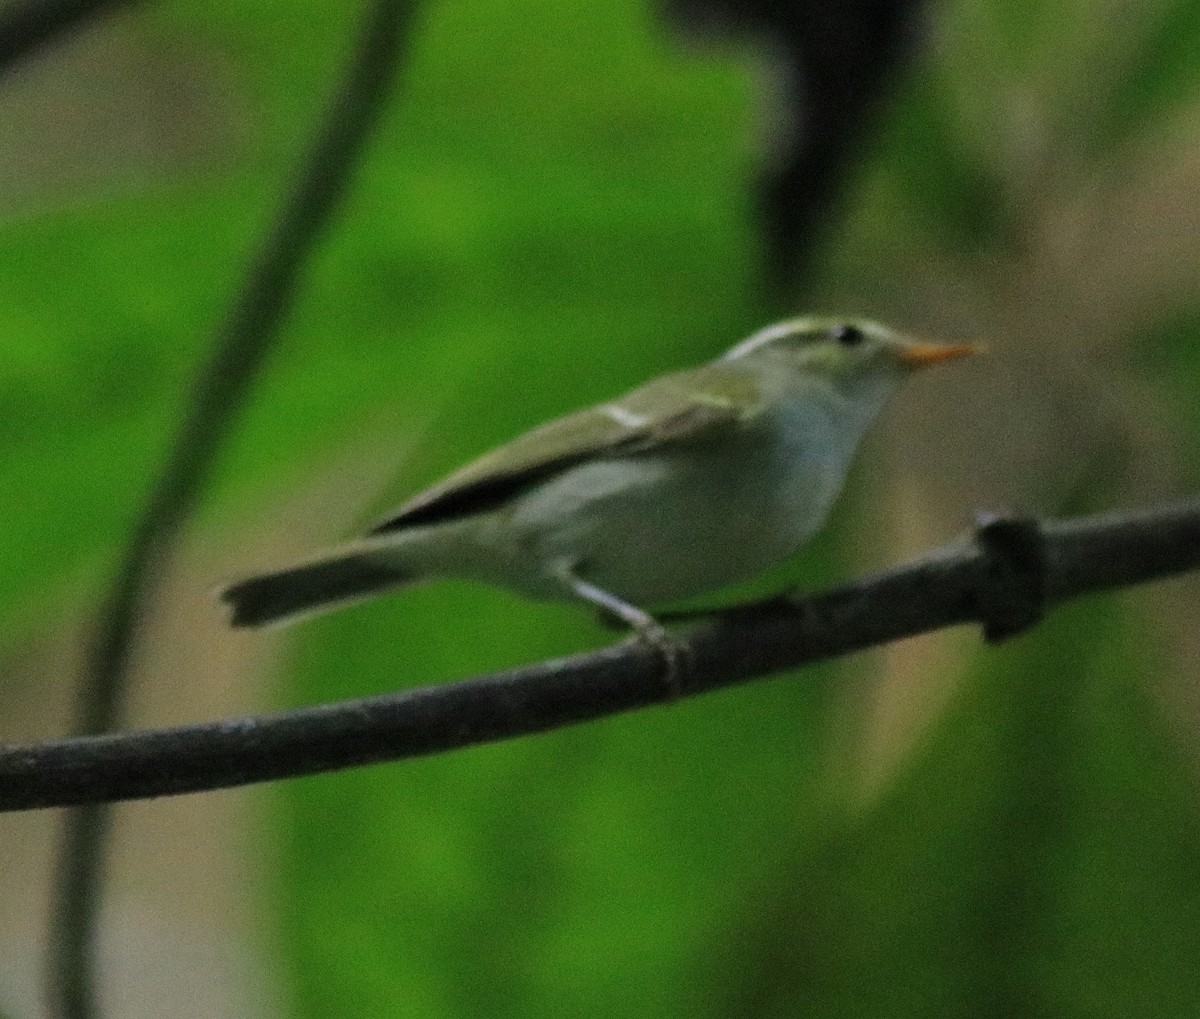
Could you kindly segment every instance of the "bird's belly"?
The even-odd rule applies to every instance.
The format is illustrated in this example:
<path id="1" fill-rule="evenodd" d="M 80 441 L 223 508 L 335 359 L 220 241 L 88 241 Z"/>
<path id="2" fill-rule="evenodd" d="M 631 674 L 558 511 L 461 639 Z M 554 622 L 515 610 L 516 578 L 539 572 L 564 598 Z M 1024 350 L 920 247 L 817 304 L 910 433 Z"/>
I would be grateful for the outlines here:
<path id="1" fill-rule="evenodd" d="M 556 566 L 571 564 L 583 578 L 633 604 L 648 605 L 684 598 L 754 576 L 797 551 L 819 526 L 841 482 L 840 472 L 831 472 L 824 464 L 797 462 L 796 451 L 749 443 L 744 450 L 688 451 L 687 456 L 647 456 L 598 462 L 571 469 L 518 500 L 509 521 L 538 576 L 530 576 L 529 593 L 556 594 L 544 582 Z"/>

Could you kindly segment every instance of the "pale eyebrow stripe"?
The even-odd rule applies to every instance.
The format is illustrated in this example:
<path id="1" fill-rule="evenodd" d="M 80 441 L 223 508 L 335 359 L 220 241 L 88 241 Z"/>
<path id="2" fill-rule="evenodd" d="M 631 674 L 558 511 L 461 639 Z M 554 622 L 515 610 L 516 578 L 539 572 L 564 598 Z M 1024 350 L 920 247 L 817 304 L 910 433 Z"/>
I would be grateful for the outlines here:
<path id="1" fill-rule="evenodd" d="M 741 358 L 747 354 L 792 332 L 803 332 L 810 329 L 814 329 L 821 324 L 823 319 L 806 316 L 802 318 L 790 318 L 772 325 L 768 325 L 747 337 L 724 355 L 726 360 Z"/>
<path id="2" fill-rule="evenodd" d="M 806 320 L 788 320 L 763 328 L 738 344 L 724 355 L 724 359 L 734 359 L 742 356 L 789 333 L 796 331 L 803 326 Z"/>
<path id="3" fill-rule="evenodd" d="M 627 428 L 634 429 L 640 428 L 647 424 L 649 419 L 642 415 L 637 414 L 617 404 L 605 404 L 598 409 L 617 423 Z"/>

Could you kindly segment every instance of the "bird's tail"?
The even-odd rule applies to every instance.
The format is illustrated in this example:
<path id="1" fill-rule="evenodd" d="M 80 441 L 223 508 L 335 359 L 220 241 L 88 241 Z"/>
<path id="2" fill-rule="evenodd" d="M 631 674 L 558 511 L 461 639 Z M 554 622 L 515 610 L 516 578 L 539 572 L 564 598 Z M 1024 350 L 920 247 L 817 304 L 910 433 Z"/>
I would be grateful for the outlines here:
<path id="1" fill-rule="evenodd" d="M 257 575 L 231 585 L 219 591 L 218 598 L 232 607 L 231 625 L 235 627 L 255 627 L 270 624 L 284 624 L 306 615 L 334 609 L 377 592 L 414 582 L 418 578 L 391 565 L 374 550 L 360 545 L 339 549 L 322 558 L 275 572 Z"/>

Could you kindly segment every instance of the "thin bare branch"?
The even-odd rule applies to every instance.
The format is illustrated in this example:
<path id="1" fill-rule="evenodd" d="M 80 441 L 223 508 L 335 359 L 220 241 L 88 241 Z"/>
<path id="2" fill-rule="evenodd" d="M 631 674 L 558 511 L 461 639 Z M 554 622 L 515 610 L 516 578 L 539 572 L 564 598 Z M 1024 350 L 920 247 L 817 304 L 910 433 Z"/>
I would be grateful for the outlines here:
<path id="1" fill-rule="evenodd" d="M 164 562 L 217 459 L 217 455 L 279 331 L 296 292 L 305 265 L 338 206 L 381 109 L 396 66 L 411 6 L 406 0 L 376 0 L 370 6 L 357 48 L 295 187 L 261 249 L 218 334 L 213 358 L 198 379 L 184 419 L 134 532 L 102 609 L 84 673 L 75 731 L 96 734 L 119 726 L 128 678 L 128 664 L 142 614 L 157 586 Z M 108 811 L 93 801 L 66 818 L 52 920 L 48 991 L 52 1014 L 77 1019 L 97 1016 L 92 950 L 103 867 L 103 846 L 108 826 Z"/>
<path id="2" fill-rule="evenodd" d="M 598 651 L 469 680 L 263 716 L 165 729 L 53 741 L 0 751 L 0 810 L 16 810 L 162 796 L 236 786 L 430 754 L 541 731 L 673 699 L 656 652 L 634 640 Z M 1200 501 L 1194 500 L 1131 513 L 1115 513 L 1041 524 L 1026 520 L 997 520 L 981 525 L 971 539 L 934 550 L 914 562 L 803 599 L 768 602 L 724 613 L 686 634 L 690 669 L 681 686 L 686 697 L 944 627 L 977 620 L 993 641 L 1034 626 L 1049 605 L 1092 592 L 1158 579 L 1200 567 Z"/>

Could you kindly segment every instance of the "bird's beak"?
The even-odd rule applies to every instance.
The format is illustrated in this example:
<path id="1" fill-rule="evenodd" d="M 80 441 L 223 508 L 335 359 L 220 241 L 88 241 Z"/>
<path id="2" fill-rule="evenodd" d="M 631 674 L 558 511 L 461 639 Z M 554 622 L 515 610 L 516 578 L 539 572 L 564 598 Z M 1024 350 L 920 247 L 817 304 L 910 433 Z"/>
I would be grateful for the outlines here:
<path id="1" fill-rule="evenodd" d="M 984 348 L 980 345 L 966 343 L 946 344 L 923 341 L 916 341 L 901 347 L 897 355 L 900 362 L 909 368 L 919 368 L 983 352 Z"/>

